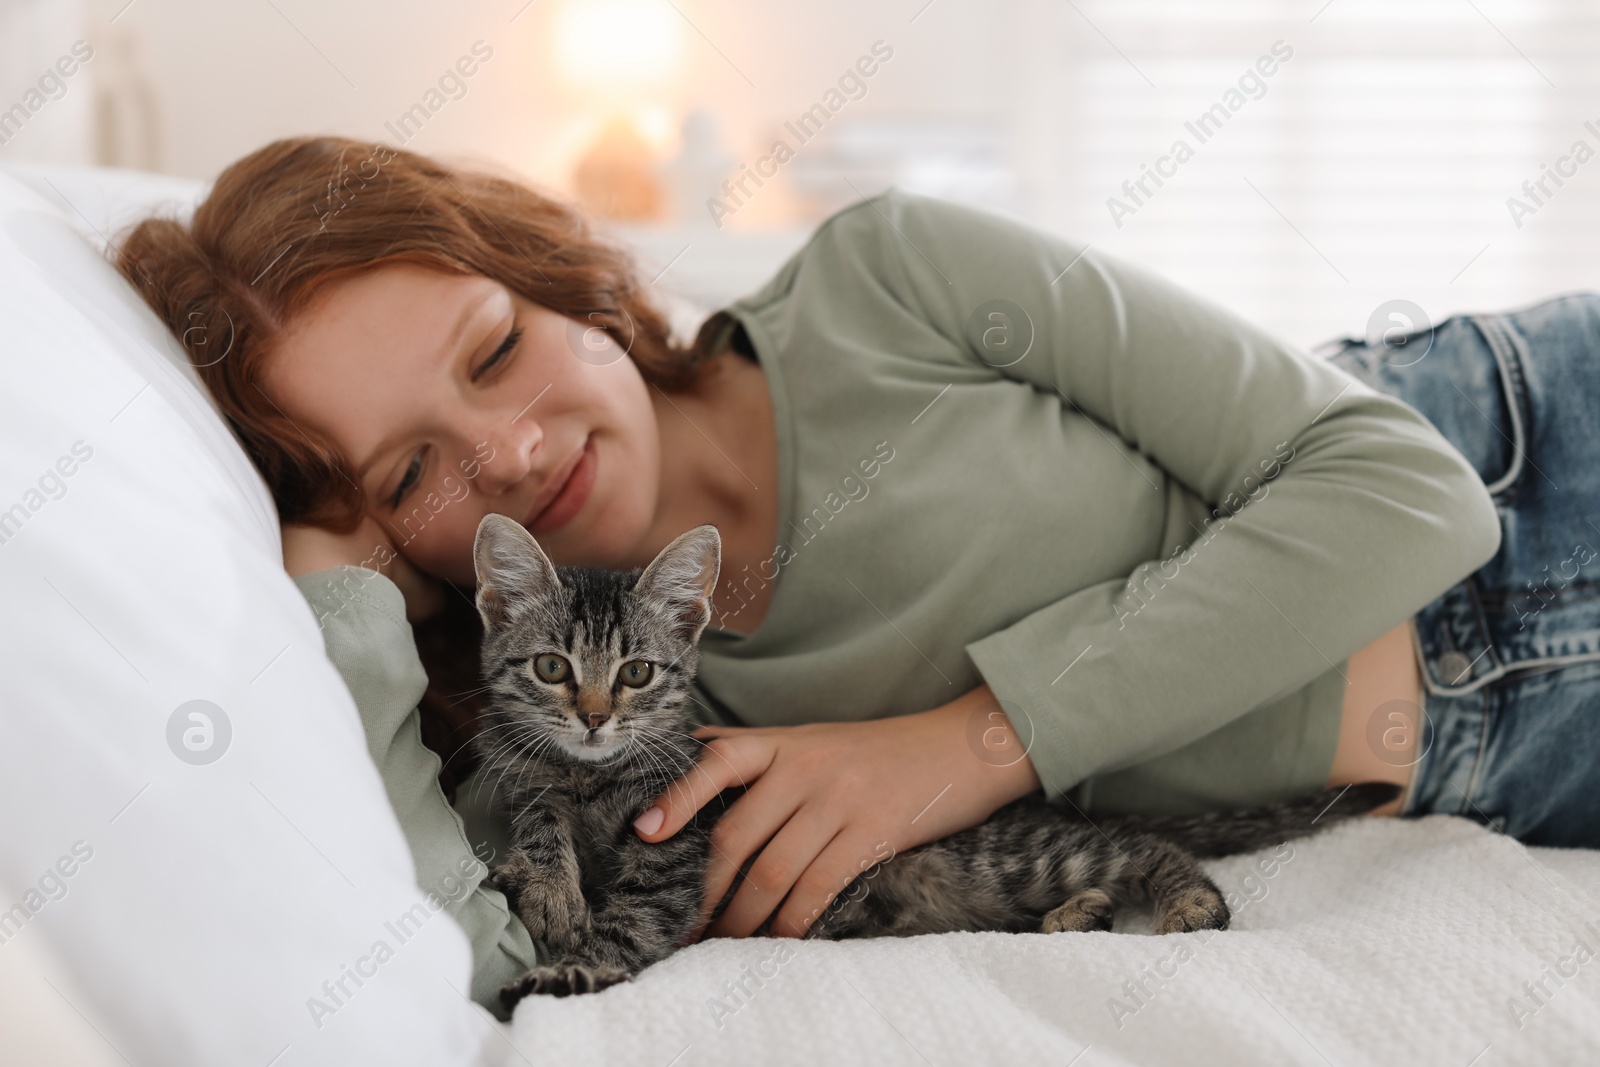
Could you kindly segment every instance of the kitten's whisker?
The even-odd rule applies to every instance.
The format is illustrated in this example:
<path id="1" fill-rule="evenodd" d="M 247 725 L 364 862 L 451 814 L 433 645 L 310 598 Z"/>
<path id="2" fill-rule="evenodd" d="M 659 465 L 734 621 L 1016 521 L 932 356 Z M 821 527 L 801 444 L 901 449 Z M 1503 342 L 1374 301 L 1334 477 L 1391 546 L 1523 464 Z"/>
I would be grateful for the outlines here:
<path id="1" fill-rule="evenodd" d="M 513 723 L 507 724 L 508 728 L 513 728 L 517 731 L 511 735 L 510 739 L 500 744 L 482 760 L 486 764 L 496 764 L 501 762 L 501 753 L 520 746 L 530 737 L 537 737 L 537 727 L 527 723 Z"/>
<path id="2" fill-rule="evenodd" d="M 477 688 L 472 689 L 457 695 L 457 699 L 450 701 L 447 706 L 453 707 L 474 696 L 491 691 L 494 687 L 491 685 L 485 685 Z"/>
<path id="3" fill-rule="evenodd" d="M 548 784 L 514 812 L 508 812 L 508 818 L 514 820 L 521 816 L 525 815 L 535 808 L 538 800 L 552 787 Z"/>
<path id="4" fill-rule="evenodd" d="M 725 756 L 709 747 L 709 742 L 702 739 L 692 737 L 692 735 L 687 735 L 692 740 L 702 745 L 705 750 L 715 755 L 730 767 L 734 769 L 740 785 L 749 788 L 750 783 L 746 781 L 744 777 Z"/>
<path id="5" fill-rule="evenodd" d="M 541 768 L 539 758 L 546 748 L 550 747 L 557 741 L 554 734 L 546 734 L 538 740 L 532 751 L 514 762 L 518 772 L 516 780 L 510 792 L 502 793 L 499 788 L 500 782 L 496 782 L 496 794 L 514 797 L 522 793 L 522 780 L 528 774 Z M 512 763 L 508 761 L 505 771 L 511 770 Z M 503 781 L 505 772 L 502 770 L 501 781 Z"/>
<path id="6" fill-rule="evenodd" d="M 443 761 L 442 766 L 448 767 L 451 761 L 464 753 L 478 753 L 481 763 L 489 757 L 482 756 L 481 748 L 483 739 L 497 730 L 514 728 L 525 724 L 513 723 L 509 722 L 494 724 L 479 729 L 472 739 Z"/>
<path id="7" fill-rule="evenodd" d="M 642 752 L 649 758 L 650 768 L 661 778 L 661 786 L 654 789 L 655 793 L 667 786 L 678 777 L 673 771 L 670 757 L 664 758 L 660 740 L 650 738 L 642 731 L 637 735 Z"/>
<path id="8" fill-rule="evenodd" d="M 642 735 L 648 735 L 666 744 L 668 750 L 677 758 L 676 762 L 689 764 L 682 773 L 687 773 L 695 763 L 694 757 L 684 749 L 683 742 L 687 739 L 687 735 L 679 731 L 673 731 L 649 724 L 639 724 L 634 727 Z"/>
<path id="9" fill-rule="evenodd" d="M 517 785 L 520 789 L 521 777 L 534 767 L 538 757 L 554 740 L 553 735 L 542 734 L 537 723 L 517 723 L 521 730 L 509 741 L 497 748 L 491 758 L 484 760 L 487 767 L 500 772 L 490 793 L 496 796 L 506 796 L 500 789 L 508 772 L 514 769 L 518 770 Z M 501 753 L 513 748 L 525 748 L 529 738 L 535 741 L 531 749 L 516 756 L 500 757 Z"/>
<path id="10" fill-rule="evenodd" d="M 508 794 L 501 788 L 507 774 L 514 768 L 525 771 L 526 765 L 519 761 L 507 760 L 490 766 L 489 771 L 494 774 L 494 781 L 489 783 L 487 774 L 477 784 L 472 799 L 476 799 L 479 792 L 487 790 L 491 805 L 497 807 L 501 805 Z"/>
<path id="11" fill-rule="evenodd" d="M 682 777 L 693 769 L 694 761 L 689 759 L 690 766 L 677 773 L 671 773 L 671 767 L 664 768 L 668 772 L 657 791 L 666 790 L 675 803 L 680 801 L 680 794 L 686 792 L 686 788 L 680 784 Z M 680 733 L 671 733 L 656 727 L 639 727 L 641 738 L 646 730 L 672 743 L 672 751 L 681 757 L 687 757 L 688 754 L 677 748 L 676 743 L 682 741 L 687 735 Z"/>

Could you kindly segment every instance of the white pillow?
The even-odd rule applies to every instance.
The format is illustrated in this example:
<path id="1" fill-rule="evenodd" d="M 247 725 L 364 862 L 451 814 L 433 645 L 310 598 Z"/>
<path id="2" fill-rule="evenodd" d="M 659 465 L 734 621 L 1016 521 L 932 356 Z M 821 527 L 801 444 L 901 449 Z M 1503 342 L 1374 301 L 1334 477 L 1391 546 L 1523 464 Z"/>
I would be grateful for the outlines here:
<path id="1" fill-rule="evenodd" d="M 165 328 L 92 246 L 93 230 L 141 212 L 151 196 L 192 196 L 200 187 L 147 180 L 143 194 L 114 172 L 31 169 L 0 174 L 0 626 L 1 805 L 6 829 L 0 844 L 0 954 L 29 941 L 66 971 L 54 983 L 120 1056 L 140 1065 L 480 1063 L 484 1042 L 500 1047 L 490 1015 L 467 1001 L 471 949 L 459 926 L 435 912 L 402 943 L 391 923 L 426 900 L 415 885 L 411 856 L 367 751 L 355 706 L 324 649 L 314 614 L 282 567 L 278 521 L 269 493 Z M 336 1008 L 314 1014 L 313 997 Z"/>

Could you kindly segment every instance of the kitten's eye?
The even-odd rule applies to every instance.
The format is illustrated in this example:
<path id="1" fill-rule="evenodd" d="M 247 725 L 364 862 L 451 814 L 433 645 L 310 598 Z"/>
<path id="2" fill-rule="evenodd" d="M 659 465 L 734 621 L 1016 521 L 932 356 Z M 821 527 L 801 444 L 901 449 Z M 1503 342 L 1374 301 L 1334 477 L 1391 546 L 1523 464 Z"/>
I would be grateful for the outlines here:
<path id="1" fill-rule="evenodd" d="M 619 671 L 619 680 L 625 685 L 632 687 L 643 687 L 653 678 L 654 666 L 651 662 L 642 659 L 626 662 Z"/>
<path id="2" fill-rule="evenodd" d="M 536 672 L 541 679 L 547 682 L 556 683 L 564 682 L 570 677 L 571 671 L 570 665 L 564 657 L 554 654 L 543 654 L 535 658 L 534 664 Z"/>

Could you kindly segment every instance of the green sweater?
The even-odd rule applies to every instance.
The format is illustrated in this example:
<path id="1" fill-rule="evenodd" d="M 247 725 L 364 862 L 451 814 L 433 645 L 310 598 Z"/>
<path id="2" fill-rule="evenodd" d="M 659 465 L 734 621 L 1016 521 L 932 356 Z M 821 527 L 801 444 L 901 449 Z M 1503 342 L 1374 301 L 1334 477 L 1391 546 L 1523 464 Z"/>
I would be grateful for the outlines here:
<path id="1" fill-rule="evenodd" d="M 741 323 L 769 384 L 776 418 L 781 540 L 770 558 L 729 580 L 775 584 L 768 613 L 750 637 L 713 622 L 702 638 L 698 693 L 706 719 L 755 725 L 864 720 L 928 710 L 987 682 L 1021 735 L 1049 798 L 1068 794 L 1084 810 L 1174 812 L 1269 801 L 1322 786 L 1337 740 L 1346 658 L 1486 562 L 1500 545 L 1498 513 L 1476 472 L 1418 411 L 1192 294 L 1092 249 L 972 208 L 892 190 L 836 212 L 766 286 L 728 307 L 718 320 L 725 338 Z M 459 820 L 433 782 L 439 762 L 421 747 L 415 710 L 424 682 L 397 588 L 374 572 L 355 568 L 393 617 L 382 621 L 359 599 L 326 626 L 330 654 L 351 687 L 426 887 L 467 846 Z M 481 889 L 458 910 L 479 960 L 473 995 L 481 1001 L 535 950 L 497 892 Z M 314 602 L 320 573 L 296 579 Z M 982 753 L 980 721 L 969 735 Z"/>
<path id="2" fill-rule="evenodd" d="M 450 806 L 439 784 L 441 758 L 422 743 L 418 705 L 428 685 L 411 626 L 406 620 L 404 596 L 392 581 L 375 570 L 349 565 L 297 576 L 293 579 L 319 619 L 327 655 L 343 678 L 360 714 L 370 752 L 412 853 L 420 889 L 437 894 L 465 931 L 474 952 L 473 999 L 503 1020 L 508 1018 L 497 997 L 500 986 L 550 956 L 509 910 L 503 893 L 481 885 L 494 856 L 468 839 L 461 816 Z M 461 882 L 473 886 L 468 894 L 459 889 Z"/>
<path id="3" fill-rule="evenodd" d="M 703 689 L 750 726 L 869 719 L 928 710 L 986 682 L 1030 745 L 1029 756 L 1052 800 L 1068 790 L 1085 810 L 1175 812 L 1268 801 L 1322 786 L 1336 746 L 1347 656 L 1407 618 L 1494 556 L 1501 532 L 1493 500 L 1471 466 L 1417 410 L 1176 286 L 1086 247 L 972 208 L 893 190 L 835 213 L 765 287 L 726 309 L 744 326 L 769 380 L 777 423 L 782 544 L 744 580 L 776 582 L 767 616 L 749 638 L 718 627 L 701 638 Z"/>

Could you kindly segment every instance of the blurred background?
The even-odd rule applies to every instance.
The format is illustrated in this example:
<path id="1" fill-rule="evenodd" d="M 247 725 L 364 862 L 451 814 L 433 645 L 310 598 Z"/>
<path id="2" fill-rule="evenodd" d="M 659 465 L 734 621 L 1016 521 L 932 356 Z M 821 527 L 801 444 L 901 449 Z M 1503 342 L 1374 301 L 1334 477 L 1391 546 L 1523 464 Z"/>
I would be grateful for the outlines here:
<path id="1" fill-rule="evenodd" d="M 1409 299 L 1435 321 L 1455 311 L 1505 308 L 1600 283 L 1600 63 L 1600 5 L 1579 0 L 866 0 L 503 0 L 441 4 L 407 0 L 0 0 L 0 162 L 100 163 L 209 180 L 229 162 L 277 136 L 328 131 L 494 165 L 582 203 L 637 247 L 651 274 L 707 306 L 757 287 L 831 210 L 892 184 L 1005 213 L 1150 267 L 1307 347 L 1336 335 L 1365 333 L 1375 308 Z"/>

